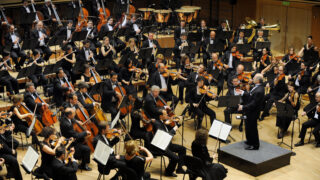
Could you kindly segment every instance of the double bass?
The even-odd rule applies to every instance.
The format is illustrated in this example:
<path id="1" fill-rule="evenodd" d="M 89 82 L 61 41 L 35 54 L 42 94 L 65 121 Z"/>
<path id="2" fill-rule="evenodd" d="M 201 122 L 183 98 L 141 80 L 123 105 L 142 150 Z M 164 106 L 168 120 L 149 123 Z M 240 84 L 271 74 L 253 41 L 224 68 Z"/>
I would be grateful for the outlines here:
<path id="1" fill-rule="evenodd" d="M 42 123 L 38 120 L 33 112 L 22 103 L 21 103 L 19 107 L 18 106 L 18 111 L 22 114 L 26 114 L 30 113 L 34 114 L 34 118 L 27 117 L 25 120 L 27 121 L 29 127 L 31 125 L 33 120 L 35 120 L 34 128 L 33 129 L 35 130 L 36 134 L 38 134 L 42 131 L 43 127 Z"/>
<path id="2" fill-rule="evenodd" d="M 76 26 L 76 30 L 80 31 L 82 28 L 87 26 L 88 18 L 89 14 L 87 9 L 83 8 L 83 5 L 81 0 L 78 0 L 80 11 L 78 18 L 78 21 Z"/>
<path id="3" fill-rule="evenodd" d="M 101 7 L 99 9 L 100 14 L 99 15 L 99 22 L 97 26 L 98 31 L 100 31 L 100 30 L 102 26 L 103 25 L 107 23 L 107 19 L 110 15 L 110 11 L 107 7 L 106 9 L 104 4 L 105 2 L 105 0 L 101 0 Z"/>
<path id="4" fill-rule="evenodd" d="M 46 126 L 50 126 L 56 123 L 57 122 L 57 118 L 49 108 L 48 106 L 44 106 L 44 104 L 41 108 L 41 111 L 42 121 Z M 45 101 L 36 93 L 35 93 L 37 97 L 35 100 L 36 103 L 45 103 Z"/>

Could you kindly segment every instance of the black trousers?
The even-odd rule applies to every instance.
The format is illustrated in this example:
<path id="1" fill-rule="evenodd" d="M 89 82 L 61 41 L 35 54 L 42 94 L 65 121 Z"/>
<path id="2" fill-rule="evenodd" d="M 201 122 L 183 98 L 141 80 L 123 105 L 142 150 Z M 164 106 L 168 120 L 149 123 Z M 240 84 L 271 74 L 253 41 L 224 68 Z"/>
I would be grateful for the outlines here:
<path id="1" fill-rule="evenodd" d="M 6 154 L 1 154 L 0 157 L 4 158 L 5 160 L 5 164 L 7 165 L 8 175 L 7 173 L 7 178 L 13 177 L 16 180 L 21 180 L 23 179 L 22 176 L 20 169 L 20 167 L 16 157 L 14 155 Z"/>
<path id="2" fill-rule="evenodd" d="M 271 93 L 267 95 L 266 95 L 264 99 L 264 102 L 266 102 L 265 105 L 264 110 L 262 116 L 268 116 L 269 114 L 270 109 L 271 109 L 274 102 L 281 99 L 281 97 L 276 96 Z"/>
<path id="3" fill-rule="evenodd" d="M 215 86 L 217 86 L 217 95 L 221 95 L 220 94 L 223 89 L 223 86 L 224 82 L 223 75 L 221 78 L 220 76 L 217 80 L 217 82 L 213 80 L 212 80 L 211 84 Z"/>
<path id="4" fill-rule="evenodd" d="M 205 114 L 209 115 L 210 117 L 210 122 L 212 126 L 213 121 L 216 117 L 216 115 L 214 111 L 206 106 L 207 105 L 203 106 L 198 106 L 200 107 L 196 108 L 191 105 L 191 111 L 195 113 L 195 114 L 199 116 L 198 117 L 197 121 L 198 119 L 197 129 L 200 129 L 202 126 L 203 116 L 204 118 Z"/>
<path id="5" fill-rule="evenodd" d="M 23 51 L 19 48 L 15 49 L 12 49 L 11 51 L 11 55 L 12 59 L 14 62 L 16 66 L 17 67 L 19 68 L 17 69 L 21 68 L 21 65 L 22 67 L 24 63 L 27 57 L 27 56 L 24 51 Z M 21 57 L 19 62 L 18 63 L 18 58 Z"/>
<path id="6" fill-rule="evenodd" d="M 183 80 L 179 80 L 178 84 L 179 88 L 179 100 L 182 101 L 183 101 L 184 97 L 184 89 L 186 88 L 187 90 L 187 82 Z M 187 98 L 188 92 L 186 92 L 186 100 Z"/>
<path id="7" fill-rule="evenodd" d="M 144 145 L 148 150 L 149 148 L 151 143 L 152 137 L 152 132 L 148 132 L 143 128 L 135 128 L 130 130 L 130 134 L 133 139 L 143 139 L 144 141 Z"/>
<path id="8" fill-rule="evenodd" d="M 46 93 L 46 89 L 48 82 L 47 78 L 42 74 L 37 74 L 39 75 L 34 74 L 32 75 L 31 75 L 27 78 L 30 78 L 33 83 L 35 86 L 36 89 L 39 85 L 42 85 Z"/>
<path id="9" fill-rule="evenodd" d="M 45 46 L 41 46 L 39 47 L 42 52 L 42 54 L 44 54 L 43 60 L 44 58 L 45 62 L 46 60 L 47 62 L 52 54 L 52 52 L 49 47 Z"/>
<path id="10" fill-rule="evenodd" d="M 165 171 L 169 174 L 173 173 L 175 169 L 177 164 L 178 164 L 178 168 L 182 168 L 183 162 L 183 158 L 186 154 L 186 148 L 180 145 L 176 144 L 170 143 L 167 149 L 164 153 L 164 157 L 165 156 L 169 158 L 169 163 Z M 178 156 L 175 154 L 178 153 Z"/>
<path id="11" fill-rule="evenodd" d="M 74 155 L 75 159 L 82 160 L 81 165 L 82 166 L 86 165 L 86 164 L 90 163 L 90 151 L 91 151 L 89 147 L 87 147 L 89 146 L 81 143 L 77 143 L 75 146 L 75 153 Z"/>
<path id="12" fill-rule="evenodd" d="M 320 134 L 319 136 L 320 125 L 320 121 L 316 119 L 311 119 L 302 124 L 301 133 L 300 131 L 299 138 L 302 140 L 300 141 L 304 141 L 307 129 L 313 127 L 314 127 L 313 133 L 315 136 L 317 142 L 319 142 L 319 138 Z"/>
<path id="13" fill-rule="evenodd" d="M 11 76 L 3 76 L 5 77 L 0 77 L 0 83 L 5 86 L 6 86 L 8 92 L 10 92 L 10 94 L 14 94 L 13 92 L 14 90 L 15 94 L 18 94 L 19 92 L 19 87 L 17 79 L 16 79 Z"/>
<path id="14" fill-rule="evenodd" d="M 251 145 L 255 147 L 259 147 L 260 146 L 259 137 L 258 133 L 257 122 L 259 115 L 258 113 L 250 114 L 247 113 L 247 119 L 245 121 L 245 132 L 248 146 L 249 145 Z"/>
<path id="15" fill-rule="evenodd" d="M 232 121 L 230 117 L 232 115 L 230 114 L 241 113 L 243 112 L 239 112 L 236 107 L 228 107 L 224 110 L 225 122 L 231 124 L 232 124 Z"/>
<path id="16" fill-rule="evenodd" d="M 111 105 L 102 107 L 102 108 L 104 112 L 108 112 L 108 110 L 111 114 L 112 121 L 114 118 L 115 118 L 118 112 L 117 108 L 116 110 L 117 102 L 113 102 Z"/>

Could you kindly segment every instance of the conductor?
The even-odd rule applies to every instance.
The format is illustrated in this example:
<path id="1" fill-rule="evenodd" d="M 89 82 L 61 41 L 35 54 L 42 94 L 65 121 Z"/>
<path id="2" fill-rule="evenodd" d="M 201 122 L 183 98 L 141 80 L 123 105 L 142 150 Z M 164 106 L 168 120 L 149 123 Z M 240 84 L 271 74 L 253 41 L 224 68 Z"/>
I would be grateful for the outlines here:
<path id="1" fill-rule="evenodd" d="M 258 150 L 260 145 L 258 132 L 257 125 L 257 121 L 259 117 L 265 92 L 262 84 L 263 82 L 263 78 L 262 74 L 259 73 L 254 76 L 253 81 L 255 85 L 251 90 L 250 93 L 246 94 L 243 98 L 244 98 L 244 105 L 239 105 L 238 110 L 239 111 L 243 110 L 243 111 L 247 118 L 245 120 L 245 130 L 247 142 L 246 140 L 245 144 L 248 145 L 244 148 L 247 150 Z"/>

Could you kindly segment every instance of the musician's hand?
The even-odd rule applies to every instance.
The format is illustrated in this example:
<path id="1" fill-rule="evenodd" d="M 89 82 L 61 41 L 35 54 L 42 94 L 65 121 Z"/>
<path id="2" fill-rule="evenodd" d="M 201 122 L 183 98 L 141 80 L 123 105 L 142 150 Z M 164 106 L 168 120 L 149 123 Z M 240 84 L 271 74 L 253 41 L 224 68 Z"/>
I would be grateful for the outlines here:
<path id="1" fill-rule="evenodd" d="M 5 163 L 5 159 L 4 158 L 0 158 L 0 164 L 1 166 Z"/>
<path id="2" fill-rule="evenodd" d="M 121 99 L 122 97 L 122 95 L 120 93 L 116 92 L 116 94 L 117 98 Z"/>
<path id="3" fill-rule="evenodd" d="M 162 111 L 162 115 L 165 116 L 167 115 L 167 112 L 164 108 Z"/>
<path id="4" fill-rule="evenodd" d="M 267 88 L 270 88 L 270 84 L 268 82 L 266 85 Z"/>
<path id="5" fill-rule="evenodd" d="M 160 89 L 160 91 L 165 92 L 167 92 L 167 88 L 164 88 Z"/>
<path id="6" fill-rule="evenodd" d="M 120 155 L 116 155 L 115 157 L 118 161 L 120 159 Z"/>
<path id="7" fill-rule="evenodd" d="M 238 105 L 238 111 L 242 111 L 243 109 L 243 105 Z"/>
<path id="8" fill-rule="evenodd" d="M 291 79 L 292 78 L 291 73 L 288 77 L 288 79 Z"/>
<path id="9" fill-rule="evenodd" d="M 31 118 L 35 117 L 34 116 L 34 114 L 32 113 L 28 113 L 28 116 Z"/>
<path id="10" fill-rule="evenodd" d="M 179 126 L 174 126 L 173 130 L 174 129 L 176 132 L 178 128 L 178 127 Z"/>
<path id="11" fill-rule="evenodd" d="M 139 150 L 144 151 L 146 150 L 146 148 L 142 146 L 139 146 Z"/>
<path id="12" fill-rule="evenodd" d="M 307 91 L 308 93 L 312 91 L 312 88 L 310 86 Z"/>
<path id="13" fill-rule="evenodd" d="M 69 143 L 73 142 L 74 140 L 74 138 L 72 137 L 69 138 Z"/>
<path id="14" fill-rule="evenodd" d="M 301 116 L 305 116 L 306 114 L 306 112 L 304 110 L 301 114 Z"/>
<path id="15" fill-rule="evenodd" d="M 193 103 L 193 104 L 194 107 L 198 107 L 200 105 L 196 103 Z"/>
<path id="16" fill-rule="evenodd" d="M 52 21 L 55 22 L 57 21 L 56 18 L 53 18 Z"/>
<path id="17" fill-rule="evenodd" d="M 91 134 L 91 132 L 90 131 L 86 131 L 87 135 L 90 136 Z"/>
<path id="18" fill-rule="evenodd" d="M 139 34 L 141 31 L 139 28 L 136 32 L 136 34 Z"/>
<path id="19" fill-rule="evenodd" d="M 16 152 L 13 148 L 12 150 L 12 154 L 15 155 L 16 153 Z"/>

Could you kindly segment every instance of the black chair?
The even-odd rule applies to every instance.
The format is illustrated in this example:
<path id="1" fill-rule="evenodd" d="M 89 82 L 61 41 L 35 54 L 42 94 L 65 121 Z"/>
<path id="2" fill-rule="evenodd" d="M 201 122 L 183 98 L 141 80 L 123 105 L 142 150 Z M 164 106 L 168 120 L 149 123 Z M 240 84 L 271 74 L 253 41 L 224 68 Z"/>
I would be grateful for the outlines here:
<path id="1" fill-rule="evenodd" d="M 196 179 L 196 177 L 201 177 L 202 179 L 206 179 L 204 171 L 205 167 L 200 158 L 189 156 L 185 156 L 184 159 L 184 164 L 187 168 L 187 170 L 183 177 L 183 179 L 185 179 L 185 175 L 188 174 L 190 180 L 190 177 L 194 177 L 192 178 Z"/>
<path id="2" fill-rule="evenodd" d="M 123 167 L 119 169 L 119 176 L 120 176 L 122 180 L 139 180 L 137 175 L 135 171 L 131 168 L 127 167 Z"/>

